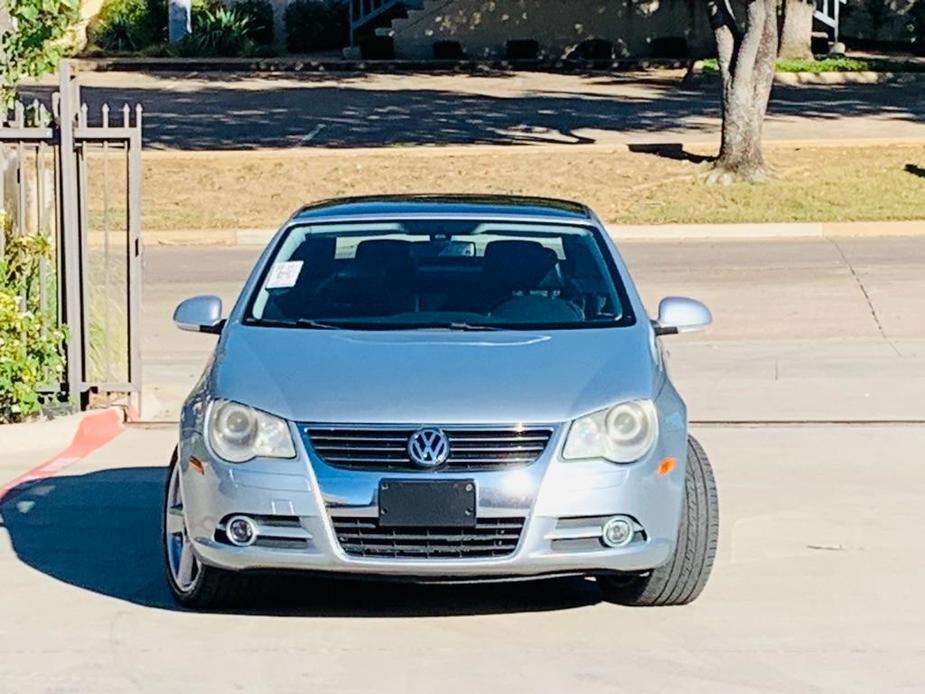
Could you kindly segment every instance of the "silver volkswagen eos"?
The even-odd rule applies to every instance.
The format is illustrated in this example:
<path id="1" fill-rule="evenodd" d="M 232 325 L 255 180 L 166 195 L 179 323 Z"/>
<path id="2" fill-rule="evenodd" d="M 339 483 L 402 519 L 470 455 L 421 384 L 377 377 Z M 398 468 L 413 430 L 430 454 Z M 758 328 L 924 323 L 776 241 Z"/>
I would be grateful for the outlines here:
<path id="1" fill-rule="evenodd" d="M 694 600 L 708 581 L 717 543 L 718 509 L 713 474 L 703 449 L 688 435 L 686 408 L 667 375 L 660 337 L 705 328 L 711 321 L 709 309 L 692 299 L 664 298 L 655 321 L 649 319 L 618 251 L 595 215 L 581 204 L 536 198 L 452 196 L 407 196 L 336 200 L 303 208 L 289 219 L 263 253 L 226 319 L 217 296 L 197 296 L 180 303 L 173 318 L 181 329 L 220 335 L 213 356 L 182 409 L 179 444 L 169 469 L 164 508 L 164 552 L 170 589 L 182 606 L 215 608 L 248 598 L 253 570 L 296 570 L 426 581 L 496 580 L 559 575 L 594 576 L 606 600 L 633 605 L 678 605 Z"/>

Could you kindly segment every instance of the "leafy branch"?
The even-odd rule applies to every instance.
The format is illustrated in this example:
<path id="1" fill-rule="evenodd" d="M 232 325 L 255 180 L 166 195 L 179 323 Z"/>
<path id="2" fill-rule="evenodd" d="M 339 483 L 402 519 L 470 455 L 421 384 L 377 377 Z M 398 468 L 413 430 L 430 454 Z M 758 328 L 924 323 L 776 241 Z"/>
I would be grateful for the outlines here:
<path id="1" fill-rule="evenodd" d="M 10 106 L 15 88 L 23 79 L 39 76 L 54 69 L 63 52 L 60 40 L 78 17 L 79 0 L 8 0 L 4 15 L 0 16 L 0 106 Z"/>

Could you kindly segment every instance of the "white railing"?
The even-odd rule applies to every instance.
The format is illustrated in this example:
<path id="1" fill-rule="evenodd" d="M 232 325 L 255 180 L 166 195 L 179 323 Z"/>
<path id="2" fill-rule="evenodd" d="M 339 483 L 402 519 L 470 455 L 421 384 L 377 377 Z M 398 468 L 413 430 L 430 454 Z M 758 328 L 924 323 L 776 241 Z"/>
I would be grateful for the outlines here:
<path id="1" fill-rule="evenodd" d="M 350 42 L 351 46 L 355 45 L 356 31 L 381 15 L 397 7 L 412 8 L 420 8 L 423 4 L 423 0 L 348 0 L 350 16 Z"/>
<path id="2" fill-rule="evenodd" d="M 829 27 L 833 30 L 833 40 L 837 42 L 839 38 L 840 8 L 842 4 L 847 4 L 847 0 L 815 0 L 814 18 Z"/>

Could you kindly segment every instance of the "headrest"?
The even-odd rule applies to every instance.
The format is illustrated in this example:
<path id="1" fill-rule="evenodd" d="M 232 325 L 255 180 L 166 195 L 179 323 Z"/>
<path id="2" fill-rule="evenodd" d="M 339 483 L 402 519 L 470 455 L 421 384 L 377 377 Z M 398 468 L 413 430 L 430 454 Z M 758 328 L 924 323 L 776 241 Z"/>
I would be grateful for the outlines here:
<path id="1" fill-rule="evenodd" d="M 301 245 L 296 248 L 289 260 L 296 261 L 303 261 L 306 265 L 310 267 L 314 265 L 326 265 L 332 262 L 335 258 L 336 246 L 336 238 L 332 236 L 328 237 L 321 236 L 317 237 L 307 236 Z"/>
<path id="2" fill-rule="evenodd" d="M 490 242 L 486 247 L 483 266 L 485 274 L 493 281 L 514 290 L 539 290 L 546 277 L 557 267 L 558 257 L 554 251 L 534 241 L 506 240 Z"/>
<path id="3" fill-rule="evenodd" d="M 392 268 L 410 266 L 412 262 L 411 251 L 411 242 L 402 240 L 390 239 L 375 239 L 363 241 L 356 248 L 355 257 L 358 262 L 364 265 L 380 265 Z"/>

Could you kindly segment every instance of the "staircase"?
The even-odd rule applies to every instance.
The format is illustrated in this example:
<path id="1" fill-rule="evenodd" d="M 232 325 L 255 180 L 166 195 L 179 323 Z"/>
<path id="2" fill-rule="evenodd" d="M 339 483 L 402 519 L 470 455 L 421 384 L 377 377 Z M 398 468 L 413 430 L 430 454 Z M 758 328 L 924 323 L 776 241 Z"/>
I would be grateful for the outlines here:
<path id="1" fill-rule="evenodd" d="M 832 38 L 834 42 L 839 42 L 840 6 L 843 4 L 847 4 L 847 0 L 815 0 L 815 4 L 814 19 L 822 24 L 832 31 Z"/>
<path id="2" fill-rule="evenodd" d="M 358 34 L 365 32 L 372 33 L 377 26 L 386 26 L 394 19 L 406 17 L 408 10 L 419 9 L 424 5 L 424 0 L 348 0 L 350 15 L 350 46 L 356 45 Z"/>

